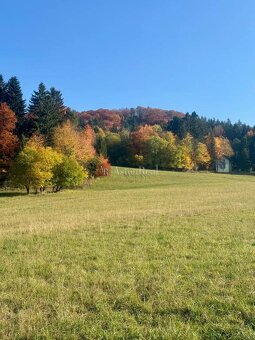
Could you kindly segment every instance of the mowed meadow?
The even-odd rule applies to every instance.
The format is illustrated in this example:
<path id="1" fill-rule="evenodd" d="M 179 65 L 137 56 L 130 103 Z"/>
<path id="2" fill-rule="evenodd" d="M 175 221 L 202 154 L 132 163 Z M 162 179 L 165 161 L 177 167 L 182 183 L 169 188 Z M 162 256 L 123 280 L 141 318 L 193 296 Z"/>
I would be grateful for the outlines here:
<path id="1" fill-rule="evenodd" d="M 141 173 L 114 167 L 112 177 L 98 179 L 95 183 L 83 190 L 68 190 L 56 194 L 26 195 L 21 192 L 0 191 L 0 339 L 215 339 L 255 339 L 255 213 L 254 207 L 255 177 L 206 173 L 148 172 Z"/>

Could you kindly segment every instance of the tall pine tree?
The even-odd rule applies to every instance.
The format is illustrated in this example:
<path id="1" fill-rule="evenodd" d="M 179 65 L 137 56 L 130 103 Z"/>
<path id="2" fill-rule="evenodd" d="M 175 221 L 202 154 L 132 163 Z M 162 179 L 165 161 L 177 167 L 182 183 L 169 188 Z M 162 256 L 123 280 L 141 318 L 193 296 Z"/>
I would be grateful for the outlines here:
<path id="1" fill-rule="evenodd" d="M 247 137 L 243 137 L 245 138 L 242 138 L 240 146 L 239 161 L 239 166 L 241 170 L 245 171 L 249 171 L 251 167 L 251 163 L 250 158 L 249 149 Z"/>
<path id="2" fill-rule="evenodd" d="M 56 90 L 54 87 L 51 87 L 50 91 L 50 95 L 54 106 L 59 113 L 63 112 L 65 108 L 64 106 L 64 102 L 61 91 Z"/>
<path id="3" fill-rule="evenodd" d="M 39 83 L 38 91 L 34 91 L 29 104 L 28 110 L 30 115 L 30 119 L 34 121 L 37 131 L 45 136 L 48 143 L 50 143 L 53 131 L 57 125 L 64 121 L 64 117 L 65 109 L 61 92 L 52 87 L 49 92 L 43 83 Z"/>
<path id="4" fill-rule="evenodd" d="M 7 83 L 6 86 L 6 102 L 7 104 L 16 115 L 18 119 L 18 120 L 23 118 L 25 113 L 25 101 L 23 98 L 23 96 L 21 88 L 19 81 L 16 77 L 11 77 Z"/>
<path id="5" fill-rule="evenodd" d="M 23 95 L 19 81 L 16 77 L 11 77 L 7 83 L 2 85 L 3 89 L 3 102 L 6 102 L 7 104 L 10 108 L 16 115 L 17 119 L 16 129 L 15 130 L 16 133 L 20 138 L 23 133 L 23 127 L 25 119 L 25 109 L 26 107 L 24 98 L 23 100 Z M 1 83 L 1 78 L 0 81 Z"/>
<path id="6" fill-rule="evenodd" d="M 3 76 L 0 73 L 0 103 L 4 103 L 6 100 L 6 84 L 5 84 Z"/>
<path id="7" fill-rule="evenodd" d="M 38 87 L 38 91 L 34 91 L 30 100 L 28 108 L 28 112 L 33 115 L 37 116 L 39 112 L 43 110 L 43 107 L 46 100 L 47 100 L 48 92 L 46 89 L 45 85 L 42 83 L 40 83 Z"/>

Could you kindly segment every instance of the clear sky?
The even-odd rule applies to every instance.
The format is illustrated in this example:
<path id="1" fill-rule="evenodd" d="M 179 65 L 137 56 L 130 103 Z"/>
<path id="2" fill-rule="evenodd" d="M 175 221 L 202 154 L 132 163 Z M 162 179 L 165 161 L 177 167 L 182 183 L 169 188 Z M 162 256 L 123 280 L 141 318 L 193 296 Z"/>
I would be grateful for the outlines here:
<path id="1" fill-rule="evenodd" d="M 6 79 L 14 74 L 19 78 L 26 99 L 30 98 L 32 91 L 37 88 L 39 82 L 43 81 L 48 86 L 54 86 L 62 91 L 66 105 L 79 110 L 144 106 L 158 107 L 186 112 L 195 111 L 201 115 L 223 119 L 230 118 L 233 122 L 239 119 L 255 126 L 255 0 L 85 0 L 13 0 L 1 2 L 1 20 L 0 71 Z"/>

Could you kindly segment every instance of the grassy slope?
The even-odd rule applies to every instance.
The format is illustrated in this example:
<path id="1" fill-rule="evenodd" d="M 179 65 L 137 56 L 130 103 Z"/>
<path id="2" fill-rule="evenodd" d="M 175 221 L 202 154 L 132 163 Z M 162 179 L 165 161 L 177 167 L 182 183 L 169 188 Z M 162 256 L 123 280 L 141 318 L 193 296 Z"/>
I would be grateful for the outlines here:
<path id="1" fill-rule="evenodd" d="M 94 185 L 83 191 L 70 191 L 42 196 L 13 196 L 9 193 L 0 193 L 0 338 L 59 338 L 63 339 L 100 338 L 131 338 L 216 339 L 220 338 L 255 339 L 255 237 L 254 232 L 255 216 L 254 205 L 255 177 L 190 173 L 172 173 L 162 172 L 157 175 L 143 176 L 139 175 L 127 176 L 116 174 L 109 178 L 100 179 Z"/>

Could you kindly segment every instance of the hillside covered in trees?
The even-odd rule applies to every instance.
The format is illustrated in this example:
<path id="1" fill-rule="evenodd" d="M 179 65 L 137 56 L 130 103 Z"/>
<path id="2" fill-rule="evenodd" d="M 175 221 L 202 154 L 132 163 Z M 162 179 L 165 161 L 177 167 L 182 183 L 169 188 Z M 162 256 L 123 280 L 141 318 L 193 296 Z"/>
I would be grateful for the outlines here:
<path id="1" fill-rule="evenodd" d="M 215 161 L 225 156 L 231 158 L 233 169 L 237 171 L 249 171 L 255 168 L 255 128 L 239 122 L 233 124 L 230 120 L 222 121 L 198 116 L 195 112 L 185 114 L 177 111 L 140 107 L 109 110 L 101 109 L 78 112 L 66 106 L 61 92 L 53 87 L 48 90 L 42 82 L 33 93 L 29 102 L 25 102 L 20 84 L 17 78 L 13 77 L 6 81 L 0 75 L 0 172 L 2 180 L 10 178 L 15 185 L 28 188 L 33 187 L 41 190 L 50 185 L 56 190 L 73 185 L 79 185 L 86 177 L 105 175 L 109 173 L 110 165 L 129 166 L 140 166 L 170 170 L 213 170 Z"/>

